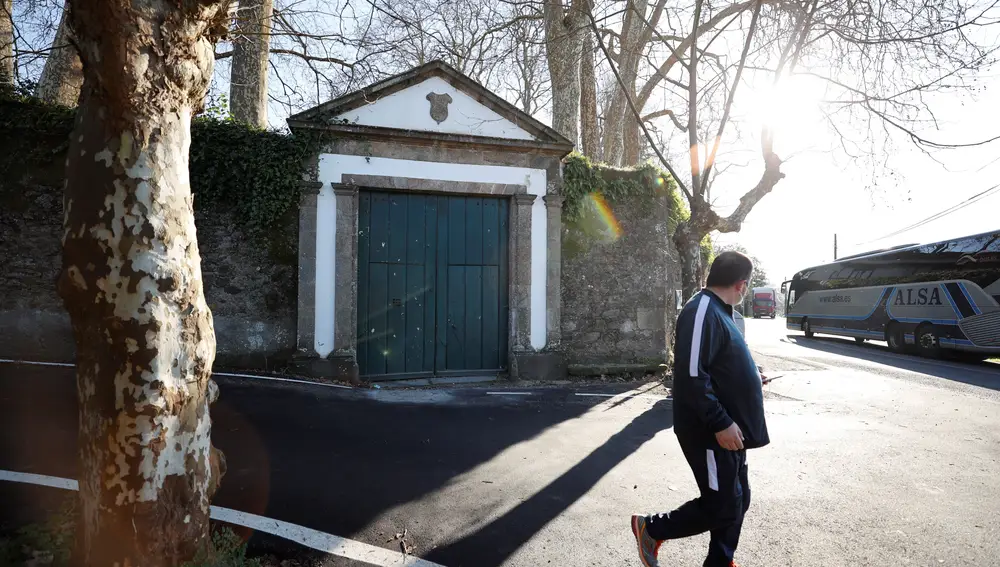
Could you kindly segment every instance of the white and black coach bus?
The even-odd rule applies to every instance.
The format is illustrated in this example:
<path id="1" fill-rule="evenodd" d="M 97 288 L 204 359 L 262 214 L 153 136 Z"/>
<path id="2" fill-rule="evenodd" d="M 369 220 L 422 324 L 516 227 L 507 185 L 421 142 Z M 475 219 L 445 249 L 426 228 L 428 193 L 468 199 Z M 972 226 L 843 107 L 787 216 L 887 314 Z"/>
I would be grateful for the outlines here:
<path id="1" fill-rule="evenodd" d="M 928 356 L 939 356 L 945 349 L 980 359 L 1000 355 L 1000 231 L 929 244 L 904 246 L 847 257 L 832 263 L 803 270 L 781 286 L 786 296 L 786 327 L 791 330 L 801 330 L 808 337 L 816 333 L 851 337 L 860 343 L 868 339 L 886 341 L 892 350 L 900 352 L 915 351 Z"/>

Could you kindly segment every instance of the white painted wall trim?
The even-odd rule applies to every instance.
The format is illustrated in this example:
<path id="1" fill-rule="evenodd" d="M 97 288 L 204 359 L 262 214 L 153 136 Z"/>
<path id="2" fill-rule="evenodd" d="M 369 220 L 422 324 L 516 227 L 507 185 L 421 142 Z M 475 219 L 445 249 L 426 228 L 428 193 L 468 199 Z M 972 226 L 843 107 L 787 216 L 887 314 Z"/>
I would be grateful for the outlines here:
<path id="1" fill-rule="evenodd" d="M 329 181 L 324 181 L 321 175 L 320 179 L 323 183 L 317 202 L 315 295 L 315 329 L 314 348 L 321 357 L 325 357 L 333 351 L 335 321 L 334 317 L 335 295 L 335 237 L 336 199 Z"/>
<path id="2" fill-rule="evenodd" d="M 334 120 L 345 120 L 350 124 L 431 132 L 525 140 L 535 140 L 532 135 L 514 123 L 488 108 L 471 96 L 456 88 L 441 77 L 430 77 L 423 81 L 377 100 L 371 104 L 339 114 Z M 430 114 L 431 104 L 426 97 L 431 92 L 441 95 L 447 94 L 452 101 L 446 105 L 448 117 L 439 124 Z"/>
<path id="3" fill-rule="evenodd" d="M 319 355 L 325 357 L 334 350 L 335 302 L 334 298 L 336 243 L 336 199 L 331 184 L 342 183 L 344 174 L 390 176 L 454 182 L 490 183 L 526 185 L 528 193 L 538 196 L 532 207 L 531 270 L 531 308 L 530 343 L 533 348 L 540 349 L 546 345 L 547 217 L 542 197 L 546 192 L 547 175 L 545 170 L 518 167 L 445 163 L 321 153 L 319 161 L 319 180 L 323 185 L 318 197 L 317 208 L 315 348 Z"/>

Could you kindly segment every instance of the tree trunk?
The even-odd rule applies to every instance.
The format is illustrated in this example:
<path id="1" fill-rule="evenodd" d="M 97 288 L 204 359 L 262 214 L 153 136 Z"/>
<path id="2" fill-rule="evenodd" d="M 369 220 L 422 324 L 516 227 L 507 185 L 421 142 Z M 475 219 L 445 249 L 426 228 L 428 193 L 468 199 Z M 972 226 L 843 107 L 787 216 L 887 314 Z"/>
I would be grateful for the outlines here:
<path id="1" fill-rule="evenodd" d="M 64 203 L 63 263 L 58 288 L 72 321 L 77 355 L 77 385 L 80 413 L 79 449 L 80 519 L 75 562 L 85 565 L 175 566 L 189 560 L 209 542 L 209 504 L 224 470 L 224 459 L 212 446 L 209 407 L 219 392 L 210 376 L 215 354 L 213 320 L 204 298 L 188 171 L 191 116 L 200 108 L 212 72 L 214 40 L 226 31 L 226 0 L 164 2 L 157 0 L 71 0 L 71 18 L 85 68 L 85 79 L 69 148 Z"/>
<path id="2" fill-rule="evenodd" d="M 691 224 L 689 220 L 680 224 L 674 234 L 674 242 L 677 248 L 681 261 L 681 282 L 685 300 L 691 297 L 702 288 L 702 277 L 703 263 L 700 245 L 703 235 L 699 236 L 698 232 Z"/>
<path id="3" fill-rule="evenodd" d="M 646 3 L 627 0 L 626 11 L 624 17 L 619 45 L 618 68 L 622 83 L 634 100 L 634 92 L 640 59 L 646 44 L 644 32 L 645 24 Z M 604 149 L 605 160 L 610 164 L 620 166 L 634 165 L 637 160 L 629 160 L 625 151 L 625 125 L 632 116 L 632 112 L 628 105 L 628 99 L 621 85 L 616 82 L 613 97 L 606 113 Z"/>
<path id="4" fill-rule="evenodd" d="M 631 112 L 627 112 L 624 121 L 622 129 L 623 157 L 623 163 L 626 165 L 634 165 L 639 163 L 642 157 L 641 150 L 642 149 L 639 124 L 635 117 Z"/>
<path id="5" fill-rule="evenodd" d="M 583 31 L 584 37 L 582 46 L 581 75 L 581 128 L 582 150 L 583 154 L 593 160 L 600 160 L 600 135 L 597 114 L 597 83 L 595 69 L 594 51 L 595 47 L 594 36 L 591 30 L 587 29 Z"/>
<path id="6" fill-rule="evenodd" d="M 546 49 L 552 93 L 553 121 L 553 128 L 575 144 L 579 144 L 579 130 L 581 87 L 581 67 L 580 60 L 582 53 L 581 17 L 587 17 L 574 8 L 565 9 L 562 0 L 545 0 L 544 15 L 546 27 Z"/>
<path id="7" fill-rule="evenodd" d="M 72 43 L 73 35 L 68 9 L 64 9 L 51 50 L 46 61 L 38 83 L 36 93 L 37 97 L 46 102 L 71 107 L 77 106 L 83 81 L 82 64 L 76 47 Z"/>
<path id="8" fill-rule="evenodd" d="M 14 32 L 12 15 L 13 5 L 13 0 L 0 0 L 0 85 L 10 85 L 14 84 L 16 75 L 14 53 Z"/>
<path id="9" fill-rule="evenodd" d="M 261 128 L 267 128 L 268 78 L 268 58 L 270 46 L 270 34 L 273 9 L 273 0 L 240 0 L 238 13 L 239 31 L 233 42 L 233 57 L 230 84 L 230 105 L 232 116 L 236 121 Z"/>

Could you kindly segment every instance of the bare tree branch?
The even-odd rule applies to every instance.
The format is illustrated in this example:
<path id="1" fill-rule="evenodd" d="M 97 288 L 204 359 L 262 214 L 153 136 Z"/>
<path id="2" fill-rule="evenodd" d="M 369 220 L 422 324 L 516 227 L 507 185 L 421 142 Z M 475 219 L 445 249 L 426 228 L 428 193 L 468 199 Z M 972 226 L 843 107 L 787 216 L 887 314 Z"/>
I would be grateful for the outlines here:
<path id="1" fill-rule="evenodd" d="M 649 133 L 631 97 L 622 81 L 617 69 L 612 61 L 602 38 L 594 32 L 597 37 L 598 44 L 614 74 L 619 83 L 619 87 L 624 90 L 629 107 L 633 114 L 639 121 L 639 125 L 664 168 L 668 171 L 683 193 L 691 200 L 691 193 L 683 181 L 676 173 L 670 164 L 662 154 Z M 597 25 L 591 10 L 586 14 L 589 19 L 593 30 L 597 30 Z"/>

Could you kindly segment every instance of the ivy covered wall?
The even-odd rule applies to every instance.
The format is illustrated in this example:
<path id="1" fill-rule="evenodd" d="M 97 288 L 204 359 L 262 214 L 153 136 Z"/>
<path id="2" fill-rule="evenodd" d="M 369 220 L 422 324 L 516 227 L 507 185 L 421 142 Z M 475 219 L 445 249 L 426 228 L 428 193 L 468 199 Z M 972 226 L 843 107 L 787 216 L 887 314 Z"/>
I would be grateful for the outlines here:
<path id="1" fill-rule="evenodd" d="M 618 169 L 592 163 L 580 154 L 572 154 L 565 159 L 564 176 L 562 291 L 562 347 L 571 363 L 582 373 L 651 369 L 669 360 L 676 309 L 676 290 L 680 289 L 680 264 L 671 236 L 678 223 L 685 219 L 688 213 L 670 176 L 649 164 L 633 169 Z"/>
<path id="2" fill-rule="evenodd" d="M 192 124 L 191 178 L 206 297 L 214 315 L 220 365 L 267 368 L 291 354 L 295 346 L 299 182 L 305 158 L 319 141 L 254 130 L 227 121 L 199 118 Z M 0 261 L 5 267 L 0 273 L 0 357 L 34 358 L 64 361 L 74 357 L 68 317 L 54 288 L 61 264 L 60 251 L 65 156 L 73 118 L 71 109 L 43 105 L 30 99 L 0 96 Z"/>

